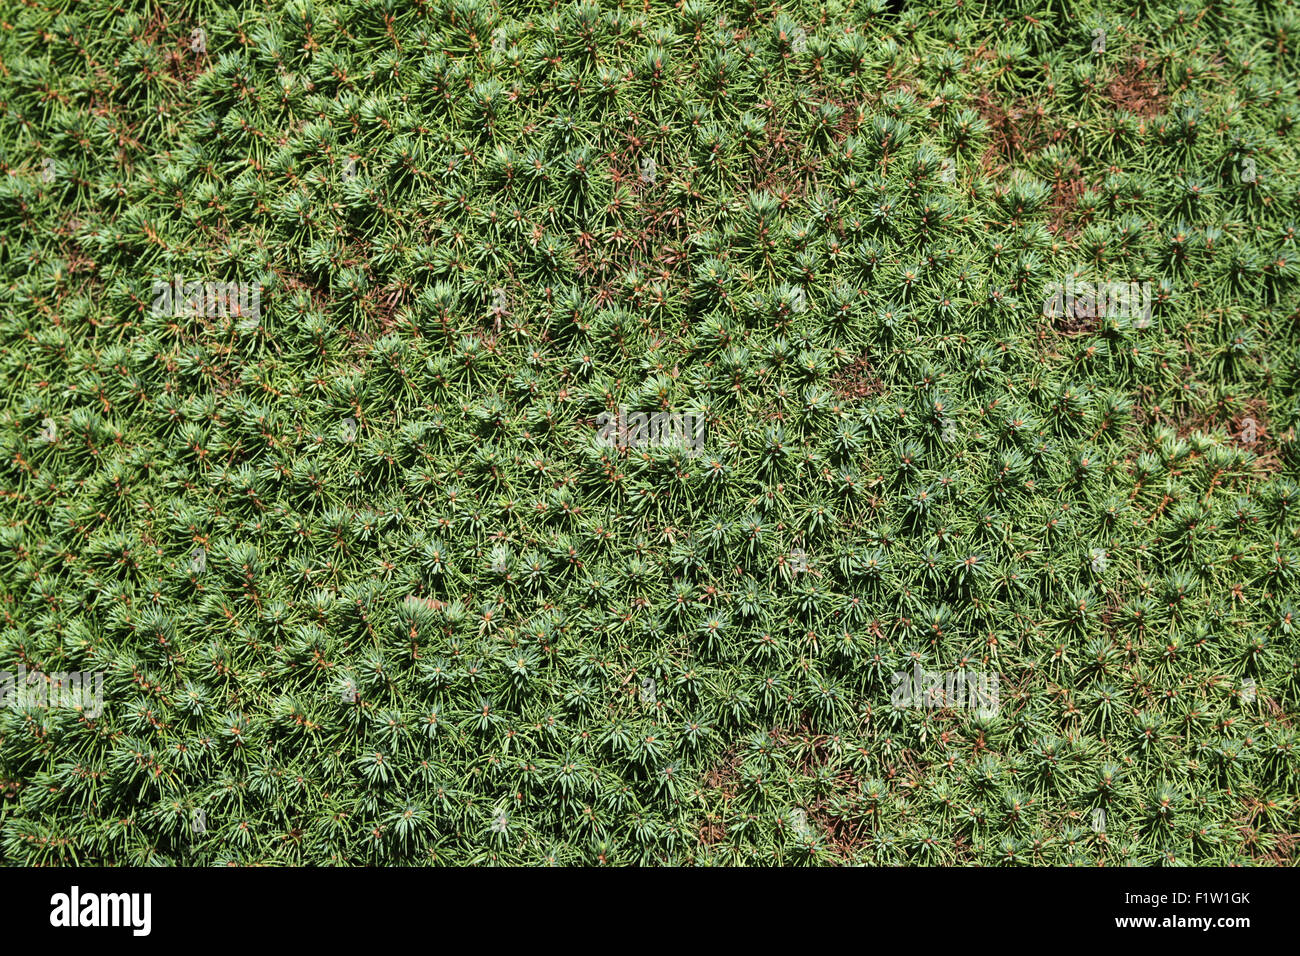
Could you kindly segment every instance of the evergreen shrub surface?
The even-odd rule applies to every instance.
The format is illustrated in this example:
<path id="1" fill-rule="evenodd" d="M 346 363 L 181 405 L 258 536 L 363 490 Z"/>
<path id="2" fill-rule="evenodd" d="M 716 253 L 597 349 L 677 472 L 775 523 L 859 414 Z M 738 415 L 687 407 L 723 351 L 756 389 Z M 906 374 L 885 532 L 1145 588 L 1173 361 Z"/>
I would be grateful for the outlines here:
<path id="1" fill-rule="evenodd" d="M 1300 13 L 1292 2 L 981 3 L 399 0 L 127 3 L 7 1 L 0 26 L 0 658 L 0 863 L 32 864 L 1294 864 L 1296 859 L 1300 487 L 1296 480 Z M 48 681 L 66 673 L 100 675 L 103 700 L 61 696 Z"/>

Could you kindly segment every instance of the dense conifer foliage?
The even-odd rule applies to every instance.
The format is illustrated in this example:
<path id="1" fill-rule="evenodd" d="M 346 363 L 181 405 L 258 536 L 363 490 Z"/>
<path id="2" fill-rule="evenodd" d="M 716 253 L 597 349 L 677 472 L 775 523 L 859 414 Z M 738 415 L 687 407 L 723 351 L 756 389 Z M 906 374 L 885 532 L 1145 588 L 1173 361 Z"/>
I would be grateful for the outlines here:
<path id="1" fill-rule="evenodd" d="M 1290 2 L 753 3 L 740 0 L 142 2 L 7 3 L 0 33 L 0 665 L 0 862 L 12 864 L 1275 864 L 1296 862 L 1300 487 L 1296 483 L 1300 11 Z"/>

